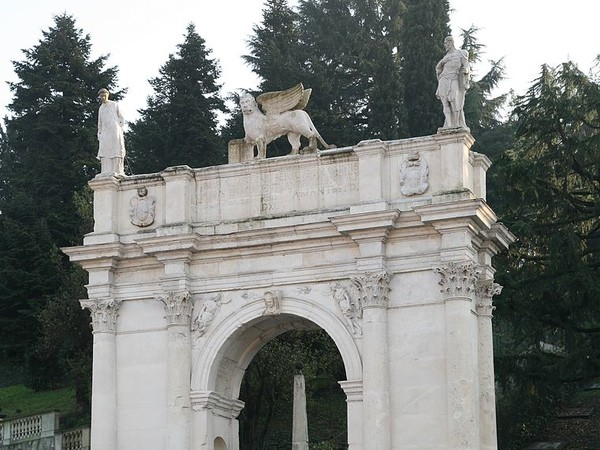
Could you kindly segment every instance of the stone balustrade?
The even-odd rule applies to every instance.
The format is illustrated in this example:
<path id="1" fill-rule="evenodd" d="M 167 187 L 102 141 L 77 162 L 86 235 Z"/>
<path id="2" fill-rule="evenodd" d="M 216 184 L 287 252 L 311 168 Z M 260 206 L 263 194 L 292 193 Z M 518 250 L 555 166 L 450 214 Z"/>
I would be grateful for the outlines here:
<path id="1" fill-rule="evenodd" d="M 59 415 L 57 411 L 48 413 L 35 415 L 9 420 L 0 420 L 0 450 L 14 448 L 14 444 L 27 445 L 23 448 L 51 448 L 54 450 L 90 450 L 90 432 L 89 428 L 81 428 L 62 432 L 59 428 Z"/>

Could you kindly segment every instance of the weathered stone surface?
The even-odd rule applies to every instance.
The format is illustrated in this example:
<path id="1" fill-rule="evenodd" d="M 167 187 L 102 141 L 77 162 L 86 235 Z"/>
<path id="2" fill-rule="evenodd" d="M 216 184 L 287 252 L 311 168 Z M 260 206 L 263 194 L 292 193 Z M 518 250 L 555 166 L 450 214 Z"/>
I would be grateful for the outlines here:
<path id="1" fill-rule="evenodd" d="M 94 355 L 95 373 L 108 375 L 108 382 L 94 384 L 93 410 L 104 436 L 92 433 L 93 447 L 126 450 L 140 448 L 151 450 L 182 449 L 223 447 L 239 450 L 237 417 L 244 405 L 237 399 L 245 369 L 262 346 L 287 330 L 323 328 L 333 339 L 344 361 L 347 379 L 340 382 L 348 397 L 348 441 L 350 450 L 495 448 L 491 346 L 491 296 L 497 289 L 491 280 L 493 254 L 513 239 L 485 202 L 485 173 L 490 160 L 469 150 L 474 140 L 464 129 L 431 136 L 390 142 L 366 141 L 352 147 L 284 158 L 258 160 L 201 169 L 177 166 L 153 175 L 97 178 L 90 183 L 95 195 L 95 227 L 81 246 L 65 249 L 72 261 L 79 262 L 90 274 L 88 293 L 92 303 L 114 298 L 120 306 L 108 333 L 97 333 L 99 353 Z M 155 200 L 154 222 L 142 228 L 131 223 L 130 200 L 142 185 Z M 402 192 L 401 178 L 407 159 L 416 152 L 428 169 L 427 188 Z"/>

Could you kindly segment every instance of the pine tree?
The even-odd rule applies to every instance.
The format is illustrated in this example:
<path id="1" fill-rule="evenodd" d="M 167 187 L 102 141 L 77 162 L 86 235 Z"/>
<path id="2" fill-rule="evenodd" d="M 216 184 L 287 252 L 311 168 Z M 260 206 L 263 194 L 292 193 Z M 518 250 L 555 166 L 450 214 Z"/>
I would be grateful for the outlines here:
<path id="1" fill-rule="evenodd" d="M 438 83 L 435 71 L 436 64 L 444 56 L 445 52 L 443 41 L 450 34 L 449 21 L 449 5 L 447 0 L 405 0 L 405 10 L 402 28 L 400 53 L 401 59 L 405 110 L 406 108 L 408 131 L 411 136 L 420 136 L 434 134 L 444 122 L 442 108 L 440 102 L 435 95 Z"/>
<path id="2" fill-rule="evenodd" d="M 364 66 L 361 70 L 366 78 L 370 81 L 367 93 L 367 107 L 365 113 L 367 117 L 366 135 L 370 139 L 378 138 L 384 140 L 397 139 L 406 135 L 402 83 L 400 75 L 400 61 L 398 57 L 400 42 L 400 32 L 402 5 L 399 0 L 361 0 L 355 2 L 355 14 L 361 34 L 356 37 L 358 41 L 364 43 L 364 47 L 361 52 L 361 60 Z"/>
<path id="3" fill-rule="evenodd" d="M 505 287 L 497 303 L 497 380 L 501 388 L 499 399 L 503 402 L 499 417 L 502 425 L 504 448 L 515 448 L 523 436 L 523 430 L 531 430 L 565 388 L 579 386 L 600 376 L 600 233 L 600 119 L 598 107 L 600 103 L 600 81 L 583 73 L 571 62 L 556 68 L 543 66 L 541 75 L 524 96 L 517 99 L 514 112 L 517 129 L 515 145 L 498 159 L 493 175 L 498 193 L 493 201 L 503 221 L 519 239 L 498 262 L 497 280 Z"/>
<path id="4" fill-rule="evenodd" d="M 291 9 L 286 0 L 269 0 L 263 14 L 263 22 L 254 28 L 254 34 L 249 41 L 250 54 L 244 58 L 262 79 L 260 91 L 283 90 L 299 82 L 314 92 L 306 109 L 325 140 L 338 146 L 353 145 L 364 139 L 394 139 L 405 135 L 398 51 L 401 4 L 400 0 L 300 0 L 297 12 Z M 286 143 L 277 141 L 270 146 L 269 154 L 284 154 L 289 151 Z M 240 120 L 239 115 L 234 115 L 233 120 Z M 226 128 L 234 129 L 232 123 Z"/>
<path id="5" fill-rule="evenodd" d="M 210 50 L 206 48 L 205 41 L 196 31 L 194 25 L 190 24 L 187 28 L 183 43 L 177 46 L 178 50 L 175 55 L 170 55 L 167 61 L 159 70 L 159 76 L 149 81 L 154 91 L 154 95 L 148 98 L 147 108 L 142 110 L 140 119 L 131 125 L 131 130 L 127 135 L 128 154 L 132 168 L 135 173 L 144 173 L 160 171 L 169 166 L 186 165 L 193 167 L 202 167 L 219 164 L 225 162 L 225 149 L 219 137 L 217 130 L 218 119 L 217 114 L 225 111 L 224 103 L 219 94 L 220 87 L 217 83 L 220 73 L 217 62 L 210 58 Z"/>
<path id="6" fill-rule="evenodd" d="M 364 74 L 364 58 L 367 53 L 368 42 L 362 40 L 363 31 L 360 26 L 360 19 L 356 15 L 354 2 L 335 0 L 304 0 L 299 3 L 301 42 L 305 52 L 307 85 L 313 89 L 313 96 L 307 109 L 320 132 L 328 142 L 340 146 L 353 145 L 367 137 L 368 111 L 368 93 L 372 74 Z"/>
<path id="7" fill-rule="evenodd" d="M 29 380 L 36 387 L 47 387 L 57 383 L 74 382 L 78 387 L 78 401 L 83 405 L 85 386 L 89 381 L 89 374 L 76 374 L 72 367 L 81 355 L 89 355 L 92 347 L 89 333 L 79 338 L 54 340 L 51 347 L 42 345 L 48 333 L 62 327 L 61 317 L 70 316 L 81 327 L 88 328 L 89 318 L 81 309 L 78 302 L 84 289 L 81 272 L 70 264 L 58 248 L 80 243 L 84 232 L 90 231 L 91 201 L 87 181 L 97 173 L 96 94 L 100 86 L 115 90 L 116 68 L 104 68 L 106 55 L 92 61 L 90 37 L 77 28 L 73 17 L 64 14 L 54 17 L 54 24 L 34 47 L 23 51 L 25 59 L 13 63 L 19 81 L 9 84 L 14 98 L 9 106 L 13 116 L 5 120 L 6 132 L 0 147 L 0 290 L 0 361 L 18 360 L 21 365 L 29 360 Z M 56 320 L 42 327 L 39 319 L 59 296 L 63 299 L 61 311 Z M 63 293 L 70 280 L 80 280 L 72 283 L 71 296 Z M 71 327 L 63 331 L 69 334 Z"/>
<path id="8" fill-rule="evenodd" d="M 290 7 L 287 0 L 267 0 L 263 10 L 262 23 L 253 27 L 253 34 L 248 41 L 249 54 L 242 56 L 244 60 L 261 79 L 261 83 L 258 90 L 262 92 L 275 91 L 286 89 L 302 81 L 304 69 L 301 52 L 299 27 L 297 14 Z"/>
<path id="9" fill-rule="evenodd" d="M 261 23 L 253 27 L 253 34 L 247 42 L 250 53 L 243 56 L 244 60 L 261 79 L 257 94 L 261 92 L 268 92 L 284 90 L 302 82 L 306 83 L 303 51 L 300 42 L 298 15 L 289 5 L 287 0 L 267 0 L 264 6 Z M 221 131 L 225 140 L 236 139 L 244 135 L 242 114 L 239 108 L 239 99 L 236 95 L 232 100 L 236 105 L 229 118 L 226 125 Z M 268 145 L 268 156 L 280 156 L 288 154 L 291 148 L 286 137 L 283 136 Z"/>

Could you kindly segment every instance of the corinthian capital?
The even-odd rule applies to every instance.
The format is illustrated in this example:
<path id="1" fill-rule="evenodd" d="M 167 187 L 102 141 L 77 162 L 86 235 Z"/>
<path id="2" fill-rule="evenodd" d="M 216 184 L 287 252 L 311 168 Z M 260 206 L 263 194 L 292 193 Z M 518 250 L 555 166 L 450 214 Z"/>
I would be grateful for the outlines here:
<path id="1" fill-rule="evenodd" d="M 110 332 L 114 333 L 116 330 L 116 325 L 118 314 L 118 310 L 122 302 L 123 301 L 112 298 L 105 298 L 101 299 L 88 299 L 80 300 L 80 303 L 83 309 L 88 309 L 91 315 L 93 331 L 96 332 Z"/>
<path id="2" fill-rule="evenodd" d="M 478 281 L 476 290 L 477 296 L 476 310 L 478 314 L 491 316 L 495 306 L 493 306 L 492 301 L 493 296 L 500 294 L 502 290 L 502 286 L 489 279 Z"/>
<path id="3" fill-rule="evenodd" d="M 438 284 L 443 287 L 440 290 L 444 295 L 446 299 L 461 297 L 471 297 L 475 290 L 475 284 L 481 274 L 481 270 L 472 262 L 460 263 L 449 262 L 445 267 L 440 267 L 434 268 L 435 272 L 440 275 L 441 279 Z"/>
<path id="4" fill-rule="evenodd" d="M 187 291 L 181 291 L 179 292 L 170 292 L 165 296 L 158 297 L 157 299 L 163 303 L 165 308 L 165 316 L 169 325 L 190 325 L 193 305 L 190 293 Z"/>
<path id="5" fill-rule="evenodd" d="M 389 284 L 391 277 L 387 272 L 369 272 L 351 278 L 352 283 L 358 288 L 360 303 L 362 307 L 377 306 L 387 306 L 389 302 L 388 294 L 390 290 Z"/>

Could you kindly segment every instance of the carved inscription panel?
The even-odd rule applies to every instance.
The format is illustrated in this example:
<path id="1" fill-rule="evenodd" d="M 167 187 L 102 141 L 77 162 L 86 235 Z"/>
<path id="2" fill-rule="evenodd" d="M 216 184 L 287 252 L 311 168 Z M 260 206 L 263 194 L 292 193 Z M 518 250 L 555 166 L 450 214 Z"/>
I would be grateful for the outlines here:
<path id="1" fill-rule="evenodd" d="M 306 164 L 298 165 L 291 164 L 272 166 L 269 171 L 262 171 L 257 167 L 250 167 L 244 171 L 237 171 L 234 176 L 228 176 L 215 180 L 206 179 L 198 181 L 197 205 L 198 217 L 204 220 L 234 220 L 251 217 L 276 215 L 293 211 L 309 211 L 346 206 L 357 202 L 359 194 L 359 179 L 358 162 L 353 159 L 339 162 L 325 163 L 316 162 L 312 167 Z"/>

